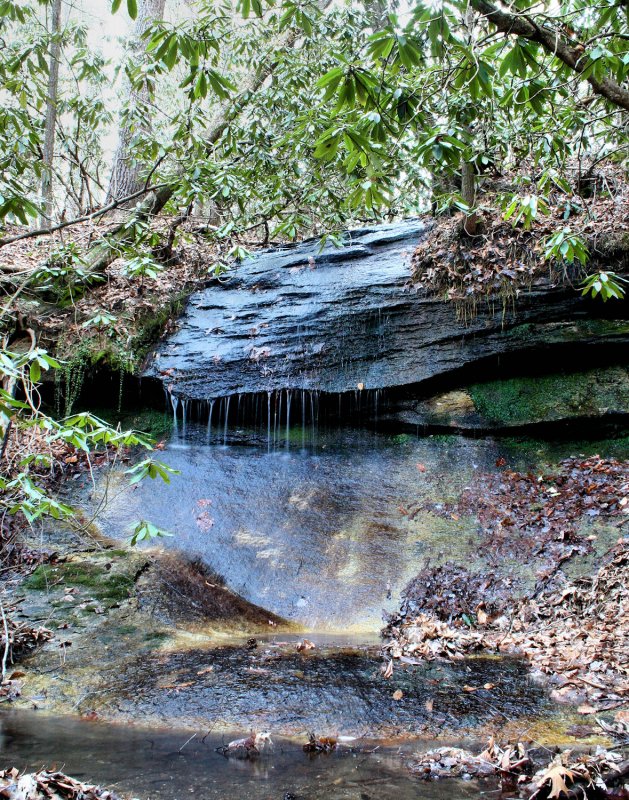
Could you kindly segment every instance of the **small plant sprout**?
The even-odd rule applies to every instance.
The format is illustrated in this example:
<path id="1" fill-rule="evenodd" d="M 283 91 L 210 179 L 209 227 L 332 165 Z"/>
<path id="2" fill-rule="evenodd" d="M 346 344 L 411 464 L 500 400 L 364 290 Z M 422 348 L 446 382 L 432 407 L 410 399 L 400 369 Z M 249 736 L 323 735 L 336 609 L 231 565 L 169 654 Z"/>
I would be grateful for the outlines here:
<path id="1" fill-rule="evenodd" d="M 588 250 L 583 238 L 573 233 L 570 227 L 564 227 L 546 239 L 545 243 L 544 260 L 551 260 L 562 261 L 572 264 L 576 259 L 582 266 L 586 265 L 588 258 Z"/>
<path id="2" fill-rule="evenodd" d="M 588 276 L 581 284 L 582 290 L 582 296 L 589 295 L 594 298 L 600 295 L 604 303 L 611 298 L 620 300 L 624 298 L 626 290 L 622 284 L 629 284 L 629 280 L 610 271 L 602 271 Z"/>
<path id="3" fill-rule="evenodd" d="M 526 194 L 528 195 L 514 197 L 504 212 L 503 217 L 506 221 L 511 220 L 514 228 L 521 221 L 525 230 L 530 230 L 534 221 L 541 215 L 549 215 L 549 210 L 548 203 L 544 197 L 533 194 Z"/>
<path id="4" fill-rule="evenodd" d="M 117 317 L 114 315 L 104 311 L 99 311 L 83 323 L 81 327 L 85 329 L 88 328 L 96 328 L 102 330 L 109 328 L 117 321 Z"/>
<path id="5" fill-rule="evenodd" d="M 151 458 L 147 458 L 137 464 L 126 471 L 126 474 L 131 475 L 130 482 L 132 485 L 139 482 L 147 477 L 154 479 L 158 477 L 162 479 L 166 484 L 170 483 L 170 475 L 175 475 L 180 474 L 179 471 Z"/>
<path id="6" fill-rule="evenodd" d="M 157 538 L 172 537 L 172 534 L 159 528 L 146 520 L 139 521 L 133 529 L 132 534 L 129 540 L 129 545 L 133 547 L 137 546 L 141 542 L 151 541 Z"/>
<path id="7" fill-rule="evenodd" d="M 125 262 L 123 268 L 123 272 L 127 277 L 135 279 L 139 277 L 142 283 L 145 278 L 156 279 L 163 269 L 163 265 L 158 262 L 154 257 L 148 254 L 142 254 L 134 257 Z"/>
<path id="8" fill-rule="evenodd" d="M 252 255 L 251 251 L 244 247 L 240 245 L 236 245 L 231 248 L 228 254 L 228 257 L 232 258 L 235 262 L 240 263 Z"/>

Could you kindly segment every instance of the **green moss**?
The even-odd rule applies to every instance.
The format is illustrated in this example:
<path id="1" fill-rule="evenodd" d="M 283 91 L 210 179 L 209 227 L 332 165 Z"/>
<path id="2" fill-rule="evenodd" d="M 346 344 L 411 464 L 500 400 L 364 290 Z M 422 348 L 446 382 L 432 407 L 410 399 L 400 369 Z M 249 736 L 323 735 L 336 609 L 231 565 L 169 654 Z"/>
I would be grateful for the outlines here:
<path id="1" fill-rule="evenodd" d="M 151 313 L 143 317 L 138 324 L 131 346 L 133 351 L 136 363 L 140 363 L 161 335 L 169 319 L 178 317 L 182 310 L 189 292 L 182 292 L 172 297 L 168 305 L 152 309 Z"/>
<path id="2" fill-rule="evenodd" d="M 629 412 L 629 378 L 626 368 L 609 368 L 579 373 L 559 374 L 530 378 L 516 378 L 473 385 L 469 387 L 469 393 L 478 412 L 494 424 L 515 425 L 577 417 L 599 416 L 607 412 Z"/>
<path id="3" fill-rule="evenodd" d="M 629 458 L 629 435 L 623 435 L 613 438 L 582 440 L 570 440 L 563 442 L 550 442 L 546 440 L 523 437 L 505 437 L 500 440 L 502 447 L 516 458 L 523 456 L 527 465 L 530 461 L 532 452 L 536 454 L 538 463 L 545 466 L 558 464 L 562 459 L 577 455 L 587 457 L 597 454 L 603 454 L 607 457 L 623 459 Z"/>
<path id="4" fill-rule="evenodd" d="M 85 562 L 69 562 L 61 565 L 41 565 L 29 576 L 25 580 L 23 585 L 25 589 L 36 591 L 45 591 L 61 584 L 68 587 L 79 587 L 87 589 L 97 599 L 103 601 L 119 602 L 127 598 L 135 583 L 131 576 L 123 573 L 111 573 L 102 566 Z"/>
<path id="5" fill-rule="evenodd" d="M 525 343 L 529 341 L 539 342 L 541 337 L 546 344 L 578 342 L 593 338 L 607 339 L 612 342 L 615 336 L 623 337 L 629 334 L 629 323 L 625 320 L 579 320 L 570 325 L 561 325 L 554 329 L 544 328 L 535 323 L 526 323 L 514 326 L 505 334 L 510 338 L 519 340 Z"/>
<path id="6" fill-rule="evenodd" d="M 156 631 L 148 631 L 143 638 L 147 641 L 162 641 L 168 638 L 169 634 L 165 631 Z"/>
<path id="7" fill-rule="evenodd" d="M 59 576 L 52 570 L 55 569 L 47 565 L 40 565 L 33 573 L 24 580 L 22 585 L 25 589 L 38 591 L 42 590 L 46 590 L 54 584 L 59 582 Z"/>

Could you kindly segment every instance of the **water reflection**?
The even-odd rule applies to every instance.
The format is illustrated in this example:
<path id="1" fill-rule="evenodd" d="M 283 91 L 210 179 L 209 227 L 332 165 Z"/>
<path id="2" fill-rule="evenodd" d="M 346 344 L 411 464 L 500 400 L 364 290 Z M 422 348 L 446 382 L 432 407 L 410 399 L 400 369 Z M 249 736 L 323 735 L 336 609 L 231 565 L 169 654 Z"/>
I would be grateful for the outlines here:
<path id="1" fill-rule="evenodd" d="M 230 738 L 210 734 L 203 740 L 205 730 L 186 743 L 191 734 L 186 731 L 159 731 L 21 713 L 5 713 L 0 716 L 2 763 L 24 769 L 35 769 L 43 766 L 60 768 L 77 778 L 102 784 L 147 800 L 180 800 L 185 797 L 199 797 L 205 800 L 282 800 L 288 792 L 301 800 L 346 800 L 417 800 L 421 798 L 432 800 L 451 798 L 454 786 L 446 784 L 424 784 L 408 776 L 404 768 L 404 754 L 415 750 L 409 745 L 402 749 L 379 748 L 372 754 L 344 752 L 326 756 L 310 756 L 302 752 L 299 743 L 280 739 L 256 761 L 228 760 L 214 750 Z M 481 795 L 478 785 L 456 784 L 456 798 L 477 798 Z M 362 742 L 363 749 L 373 749 L 368 743 Z"/>

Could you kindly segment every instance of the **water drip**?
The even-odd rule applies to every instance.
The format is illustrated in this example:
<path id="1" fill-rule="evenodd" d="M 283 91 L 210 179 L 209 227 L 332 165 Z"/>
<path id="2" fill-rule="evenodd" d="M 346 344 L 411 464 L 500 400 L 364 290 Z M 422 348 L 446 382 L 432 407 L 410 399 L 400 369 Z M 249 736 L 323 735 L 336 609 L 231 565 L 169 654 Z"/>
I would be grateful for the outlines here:
<path id="1" fill-rule="evenodd" d="M 287 452 L 290 448 L 290 412 L 292 396 L 292 390 L 288 389 L 286 391 L 287 396 L 286 400 L 287 404 L 286 423 L 286 446 Z"/>
<path id="2" fill-rule="evenodd" d="M 282 408 L 282 393 L 280 389 L 278 392 L 279 403 L 278 414 L 278 421 L 276 433 L 277 435 L 277 444 L 281 438 L 281 430 Z"/>
<path id="3" fill-rule="evenodd" d="M 213 398 L 208 401 L 209 405 L 208 417 L 207 428 L 207 443 L 210 444 L 211 440 L 211 427 L 212 423 L 213 409 L 215 401 Z"/>
<path id="4" fill-rule="evenodd" d="M 274 413 L 273 430 L 273 445 L 275 445 L 277 427 L 278 423 L 278 404 L 277 399 L 273 391 L 273 409 Z"/>
<path id="5" fill-rule="evenodd" d="M 179 399 L 175 394 L 170 393 L 170 400 L 173 412 L 173 434 L 174 438 L 179 438 L 178 425 L 178 413 Z"/>
<path id="6" fill-rule="evenodd" d="M 267 391 L 267 442 L 268 452 L 270 452 L 271 446 L 271 395 L 272 395 L 271 391 Z"/>
<path id="7" fill-rule="evenodd" d="M 181 399 L 182 409 L 182 417 L 183 421 L 182 430 L 182 438 L 185 442 L 186 438 L 186 427 L 187 417 L 188 399 Z"/>
<path id="8" fill-rule="evenodd" d="M 230 404 L 231 396 L 227 396 L 225 400 L 225 417 L 224 426 L 223 443 L 225 447 L 227 444 L 228 427 L 229 409 Z"/>

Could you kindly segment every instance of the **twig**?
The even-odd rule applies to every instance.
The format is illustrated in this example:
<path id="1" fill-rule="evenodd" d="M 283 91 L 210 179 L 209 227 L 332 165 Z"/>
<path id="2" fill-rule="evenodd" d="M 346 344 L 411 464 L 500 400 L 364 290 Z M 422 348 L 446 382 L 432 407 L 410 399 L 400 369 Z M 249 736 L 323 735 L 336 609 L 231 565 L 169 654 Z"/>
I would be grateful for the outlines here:
<path id="1" fill-rule="evenodd" d="M 2 683 L 4 684 L 6 677 L 6 668 L 9 652 L 9 646 L 10 648 L 8 625 L 3 603 L 0 600 L 0 610 L 2 618 L 5 638 L 5 644 L 2 662 Z"/>
<path id="2" fill-rule="evenodd" d="M 181 753 L 185 746 L 197 736 L 197 732 L 193 734 L 188 738 L 184 744 L 180 747 L 178 752 Z"/>

